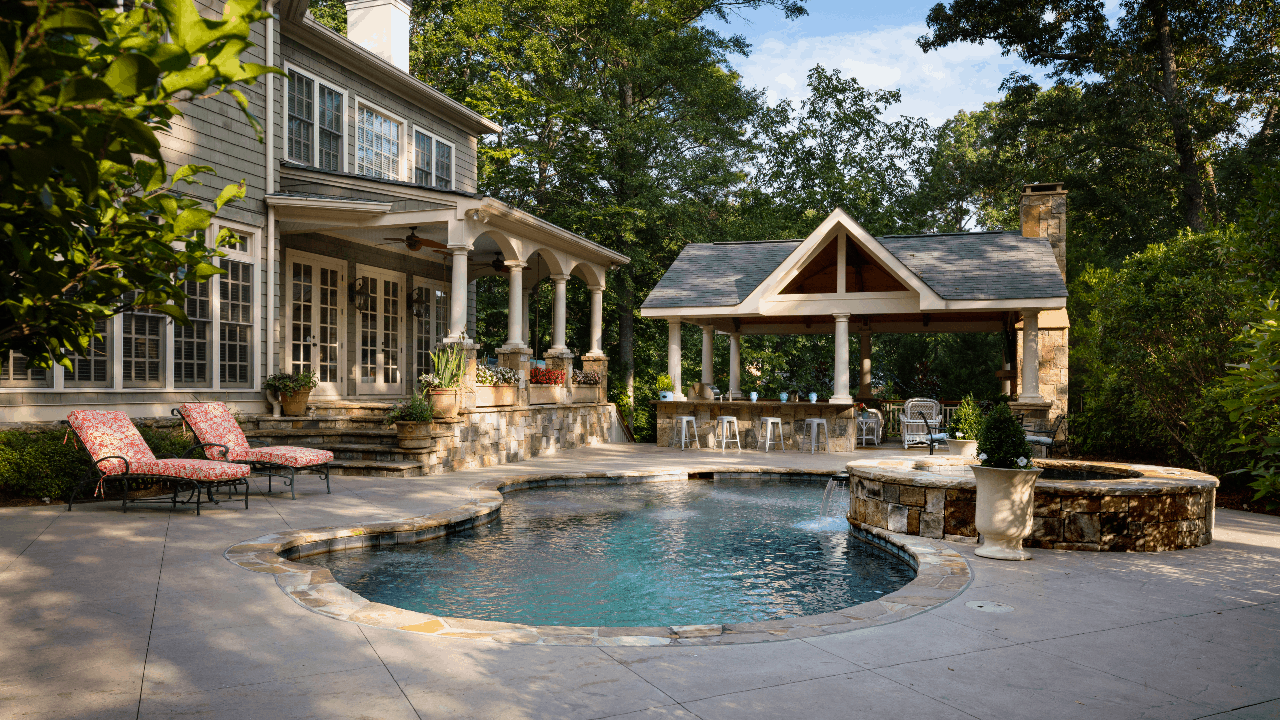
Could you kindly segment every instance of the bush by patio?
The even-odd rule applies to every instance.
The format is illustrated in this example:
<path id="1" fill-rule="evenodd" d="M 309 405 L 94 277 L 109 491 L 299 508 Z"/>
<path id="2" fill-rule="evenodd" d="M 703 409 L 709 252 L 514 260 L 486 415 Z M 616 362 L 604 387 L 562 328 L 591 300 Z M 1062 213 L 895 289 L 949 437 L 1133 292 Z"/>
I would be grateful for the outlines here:
<path id="1" fill-rule="evenodd" d="M 54 501 L 61 501 L 89 467 L 89 457 L 64 427 L 57 430 L 29 431 L 13 430 L 0 432 L 0 497 L 18 497 L 49 498 Z M 140 433 L 157 457 L 180 455 L 191 446 L 191 442 L 180 429 L 139 426 Z"/>

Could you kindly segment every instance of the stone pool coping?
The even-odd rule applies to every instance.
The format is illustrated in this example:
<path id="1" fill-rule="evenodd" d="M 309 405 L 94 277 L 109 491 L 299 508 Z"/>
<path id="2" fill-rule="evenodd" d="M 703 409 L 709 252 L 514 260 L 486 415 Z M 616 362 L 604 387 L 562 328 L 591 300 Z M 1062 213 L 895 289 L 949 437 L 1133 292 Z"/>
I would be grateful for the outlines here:
<path id="1" fill-rule="evenodd" d="M 504 493 L 542 487 L 680 481 L 708 476 L 780 478 L 797 477 L 830 477 L 830 473 L 790 468 L 727 466 L 656 472 L 634 471 L 590 471 L 520 475 L 476 483 L 470 487 L 471 501 L 451 510 L 389 522 L 375 522 L 272 533 L 230 547 L 223 556 L 246 570 L 274 575 L 277 585 L 297 603 L 318 614 L 363 625 L 445 637 L 518 644 L 618 646 L 673 646 L 754 643 L 837 634 L 898 621 L 946 603 L 967 588 L 973 576 L 964 557 L 940 541 L 867 527 L 852 527 L 854 535 L 903 559 L 916 571 L 916 577 L 898 590 L 876 600 L 823 614 L 749 623 L 648 627 L 585 627 L 541 626 L 438 616 L 372 602 L 336 582 L 330 571 L 293 561 L 309 555 L 388 544 L 403 544 L 435 539 L 493 521 L 499 515 Z"/>

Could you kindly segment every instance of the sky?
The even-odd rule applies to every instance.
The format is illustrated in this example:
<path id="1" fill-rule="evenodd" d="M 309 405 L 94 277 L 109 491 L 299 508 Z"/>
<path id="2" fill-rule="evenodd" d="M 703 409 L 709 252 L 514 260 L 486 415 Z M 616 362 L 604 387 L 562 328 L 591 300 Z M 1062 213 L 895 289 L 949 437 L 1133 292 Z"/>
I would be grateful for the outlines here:
<path id="1" fill-rule="evenodd" d="M 807 95 L 806 74 L 815 65 L 839 69 L 844 77 L 853 76 L 866 88 L 902 90 L 902 102 L 890 109 L 888 116 L 921 116 L 936 126 L 961 110 L 976 110 L 1000 97 L 999 86 L 1011 70 L 1025 72 L 1045 83 L 1041 75 L 1014 56 L 1002 57 L 998 45 L 956 44 L 925 54 L 914 41 L 929 31 L 924 21 L 933 2 L 903 0 L 874 2 L 867 0 L 810 0 L 805 3 L 809 16 L 789 21 L 776 9 L 768 8 L 731 16 L 729 23 L 709 22 L 708 26 L 727 34 L 742 34 L 752 46 L 750 57 L 733 56 L 730 61 L 748 86 L 764 89 L 770 103 L 789 98 L 794 104 Z"/>

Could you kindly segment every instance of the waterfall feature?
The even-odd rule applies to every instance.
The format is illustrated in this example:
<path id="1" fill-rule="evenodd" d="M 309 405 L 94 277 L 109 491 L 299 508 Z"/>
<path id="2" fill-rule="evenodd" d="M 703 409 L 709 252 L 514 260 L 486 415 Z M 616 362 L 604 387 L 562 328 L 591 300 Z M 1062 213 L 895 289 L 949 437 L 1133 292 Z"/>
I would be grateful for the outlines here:
<path id="1" fill-rule="evenodd" d="M 827 484 L 819 512 L 819 517 L 834 517 L 844 519 L 848 516 L 850 499 L 848 481 L 848 475 L 840 474 L 832 477 Z"/>

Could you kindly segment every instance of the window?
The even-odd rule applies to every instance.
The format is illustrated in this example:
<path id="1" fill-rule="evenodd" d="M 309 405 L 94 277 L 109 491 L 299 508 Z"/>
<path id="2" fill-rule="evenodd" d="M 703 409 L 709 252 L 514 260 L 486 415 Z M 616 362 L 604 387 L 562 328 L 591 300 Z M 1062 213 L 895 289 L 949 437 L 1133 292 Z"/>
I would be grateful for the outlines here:
<path id="1" fill-rule="evenodd" d="M 357 173 L 378 178 L 391 179 L 400 179 L 400 123 L 365 106 L 360 106 L 358 116 L 357 147 Z"/>
<path id="2" fill-rule="evenodd" d="M 312 79 L 291 69 L 288 74 L 288 156 L 290 160 L 310 165 L 313 161 L 314 113 L 314 83 Z"/>
<path id="3" fill-rule="evenodd" d="M 191 322 L 190 326 L 174 325 L 174 383 L 178 386 L 193 386 L 206 387 L 211 384 L 210 364 L 209 360 L 212 319 L 209 282 L 186 281 L 183 288 L 187 296 L 184 309 Z"/>
<path id="4" fill-rule="evenodd" d="M 416 383 L 422 374 L 433 371 L 430 353 L 447 336 L 447 322 L 448 312 L 446 291 L 437 288 L 438 282 L 415 276 L 411 307 L 414 318 L 414 344 L 415 362 L 413 379 Z"/>
<path id="5" fill-rule="evenodd" d="M 111 323 L 105 319 L 95 322 L 95 331 L 100 337 L 91 339 L 87 356 L 74 355 L 71 357 L 72 369 L 64 374 L 64 386 L 69 387 L 110 387 L 112 378 L 110 374 L 109 355 L 110 344 L 108 334 Z"/>
<path id="6" fill-rule="evenodd" d="M 453 148 L 450 144 L 434 138 L 419 130 L 414 131 L 414 182 L 419 185 L 443 189 L 452 189 Z"/>
<path id="7" fill-rule="evenodd" d="M 448 292 L 438 289 L 434 291 L 435 299 L 434 298 L 435 321 L 435 338 L 437 342 L 448 336 L 449 332 L 449 301 Z"/>
<path id="8" fill-rule="evenodd" d="M 218 277 L 219 289 L 219 380 L 222 387 L 250 387 L 252 383 L 251 362 L 253 318 L 252 289 L 252 264 L 221 257 L 219 266 L 227 272 Z"/>
<path id="9" fill-rule="evenodd" d="M 419 185 L 430 187 L 432 183 L 432 142 L 430 136 L 418 131 L 415 135 L 415 177 L 414 182 Z"/>
<path id="10" fill-rule="evenodd" d="M 51 370 L 29 367 L 25 356 L 16 352 L 0 354 L 0 386 L 7 387 L 47 387 L 51 386 L 52 374 Z"/>
<path id="11" fill-rule="evenodd" d="M 122 367 L 125 387 L 163 387 L 165 380 L 162 370 L 164 340 L 165 316 L 145 310 L 122 314 L 122 335 L 123 346 Z"/>
<path id="12" fill-rule="evenodd" d="M 436 142 L 435 163 L 435 187 L 443 189 L 452 189 L 452 162 L 453 148 L 445 143 L 438 141 Z"/>
<path id="13" fill-rule="evenodd" d="M 319 123 L 318 138 L 319 156 L 317 166 L 324 170 L 341 171 L 343 163 L 343 134 L 342 130 L 344 110 L 343 95 L 337 91 L 322 84 L 318 88 Z"/>

